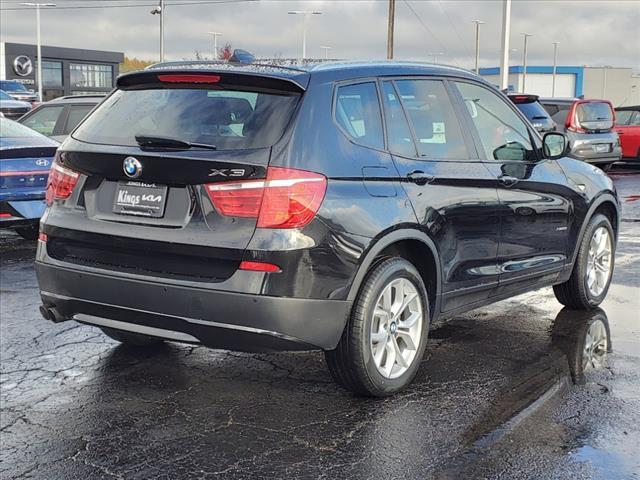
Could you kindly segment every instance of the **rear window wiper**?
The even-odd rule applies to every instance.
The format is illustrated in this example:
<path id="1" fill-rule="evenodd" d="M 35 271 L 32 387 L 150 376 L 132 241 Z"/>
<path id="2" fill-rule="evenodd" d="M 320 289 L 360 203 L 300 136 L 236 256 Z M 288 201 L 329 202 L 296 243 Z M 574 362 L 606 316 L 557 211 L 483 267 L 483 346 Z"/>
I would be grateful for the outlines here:
<path id="1" fill-rule="evenodd" d="M 215 145 L 190 142 L 185 141 L 168 137 L 151 136 L 143 135 L 138 135 L 134 137 L 140 147 L 155 148 L 185 149 L 196 148 L 200 148 L 214 150 L 218 149 Z"/>

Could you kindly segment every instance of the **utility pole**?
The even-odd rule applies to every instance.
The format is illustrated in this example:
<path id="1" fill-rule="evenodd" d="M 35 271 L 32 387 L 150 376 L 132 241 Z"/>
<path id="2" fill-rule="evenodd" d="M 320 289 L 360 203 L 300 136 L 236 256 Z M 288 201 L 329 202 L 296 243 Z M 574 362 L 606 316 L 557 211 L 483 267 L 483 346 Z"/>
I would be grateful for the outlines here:
<path id="1" fill-rule="evenodd" d="M 153 15 L 159 15 L 160 25 L 160 62 L 164 62 L 164 26 L 165 0 L 159 0 L 159 5 L 149 12 Z"/>
<path id="2" fill-rule="evenodd" d="M 527 49 L 528 37 L 533 36 L 532 34 L 526 33 L 521 33 L 524 37 L 523 58 L 523 77 L 522 92 L 526 94 L 526 85 L 527 65 Z"/>
<path id="3" fill-rule="evenodd" d="M 213 60 L 217 60 L 218 58 L 218 48 L 217 41 L 219 36 L 222 36 L 222 33 L 210 31 L 209 34 L 213 36 L 214 44 L 214 55 Z"/>
<path id="4" fill-rule="evenodd" d="M 306 59 L 306 42 L 308 23 L 311 15 L 320 15 L 323 13 L 320 11 L 304 11 L 297 10 L 293 11 L 289 11 L 288 14 L 292 15 L 296 15 L 300 14 L 303 15 L 303 33 L 302 54 L 302 59 Z"/>
<path id="5" fill-rule="evenodd" d="M 553 42 L 554 47 L 553 60 L 552 82 L 552 92 L 551 97 L 555 97 L 556 76 L 557 70 L 557 58 L 558 46 L 559 42 L 555 41 L 557 42 Z"/>
<path id="6" fill-rule="evenodd" d="M 35 7 L 36 11 L 36 22 L 37 50 L 37 73 L 38 95 L 38 101 L 42 103 L 43 97 L 42 72 L 41 36 L 40 9 L 42 7 L 56 7 L 56 4 L 50 3 L 23 3 L 20 5 L 26 6 Z"/>
<path id="7" fill-rule="evenodd" d="M 479 70 L 480 42 L 479 30 L 481 24 L 485 24 L 486 22 L 479 20 L 473 20 L 476 26 L 475 31 L 475 70 L 476 74 L 479 74 Z"/>
<path id="8" fill-rule="evenodd" d="M 501 49 L 501 65 L 500 73 L 501 77 L 500 86 L 501 90 L 508 89 L 509 83 L 509 48 L 510 26 L 511 4 L 511 0 L 503 0 L 502 34 Z"/>
<path id="9" fill-rule="evenodd" d="M 388 26 L 387 51 L 387 59 L 393 59 L 394 49 L 394 28 L 395 6 L 395 0 L 389 0 Z"/>

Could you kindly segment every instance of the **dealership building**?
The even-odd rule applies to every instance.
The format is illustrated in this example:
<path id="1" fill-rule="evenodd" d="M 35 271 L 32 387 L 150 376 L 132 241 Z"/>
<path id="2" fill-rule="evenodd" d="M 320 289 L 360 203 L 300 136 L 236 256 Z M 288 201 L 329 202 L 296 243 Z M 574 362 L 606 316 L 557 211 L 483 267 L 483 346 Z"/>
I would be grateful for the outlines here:
<path id="1" fill-rule="evenodd" d="M 640 76 L 634 74 L 632 68 L 595 67 L 579 66 L 556 66 L 555 97 L 578 97 L 608 99 L 616 106 L 640 105 Z M 552 97 L 553 66 L 527 66 L 526 85 L 523 85 L 524 71 L 523 66 L 510 66 L 509 71 L 509 90 L 512 91 L 539 95 L 545 97 Z M 500 82 L 500 68 L 481 68 L 479 74 L 497 86 Z"/>
<path id="2" fill-rule="evenodd" d="M 43 95 L 44 101 L 65 95 L 105 93 L 111 90 L 119 73 L 119 65 L 124 59 L 124 54 L 120 52 L 103 51 L 49 46 L 42 46 L 42 63 Z M 37 90 L 37 50 L 36 45 L 0 42 L 0 80 L 16 80 L 24 84 L 29 89 Z"/>

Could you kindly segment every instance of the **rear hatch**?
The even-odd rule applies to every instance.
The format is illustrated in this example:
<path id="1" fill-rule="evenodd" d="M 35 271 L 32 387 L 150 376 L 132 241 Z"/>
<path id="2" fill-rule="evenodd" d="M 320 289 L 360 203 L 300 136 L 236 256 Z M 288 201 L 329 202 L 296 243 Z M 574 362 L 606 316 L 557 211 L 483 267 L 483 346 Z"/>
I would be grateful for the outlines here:
<path id="1" fill-rule="evenodd" d="M 74 193 L 51 209 L 46 227 L 49 234 L 48 253 L 54 258 L 108 269 L 160 276 L 217 281 L 225 280 L 236 270 L 255 229 L 261 199 L 252 188 L 242 188 L 265 178 L 272 148 L 283 136 L 291 123 L 304 88 L 291 79 L 228 72 L 212 73 L 146 71 L 120 78 L 117 89 L 75 130 L 65 144 L 58 163 L 80 175 Z"/>
<path id="2" fill-rule="evenodd" d="M 556 124 L 551 117 L 539 102 L 539 98 L 537 95 L 519 94 L 510 94 L 509 98 L 515 103 L 517 107 L 527 118 L 538 132 L 544 133 L 556 130 Z"/>
<path id="3" fill-rule="evenodd" d="M 575 102 L 572 106 L 567 117 L 566 125 L 569 130 L 581 133 L 606 133 L 611 132 L 614 126 L 614 110 L 612 104 L 605 100 L 581 100 Z"/>

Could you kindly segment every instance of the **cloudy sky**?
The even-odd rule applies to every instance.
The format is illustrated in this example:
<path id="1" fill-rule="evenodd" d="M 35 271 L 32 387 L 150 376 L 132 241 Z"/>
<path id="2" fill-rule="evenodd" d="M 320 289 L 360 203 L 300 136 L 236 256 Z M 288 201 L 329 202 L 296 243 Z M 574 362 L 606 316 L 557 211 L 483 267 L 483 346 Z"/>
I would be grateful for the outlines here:
<path id="1" fill-rule="evenodd" d="M 322 57 L 321 45 L 332 46 L 330 57 L 354 59 L 385 58 L 388 0 L 327 0 L 323 1 L 241 0 L 166 0 L 165 31 L 165 55 L 167 59 L 192 58 L 195 51 L 211 56 L 213 46 L 208 31 L 218 31 L 225 35 L 219 40 L 262 56 L 300 56 L 302 39 L 302 16 L 287 15 L 288 10 L 312 9 L 323 11 L 322 15 L 312 17 L 309 24 L 307 50 L 309 57 Z M 640 74 L 640 0 L 589 0 L 575 1 L 553 0 L 513 0 L 511 46 L 512 64 L 522 64 L 522 31 L 534 34 L 529 40 L 529 64 L 548 65 L 552 63 L 552 41 L 560 41 L 559 63 L 565 65 L 582 65 L 631 67 Z M 396 0 L 396 58 L 432 61 L 431 52 L 443 52 L 438 62 L 468 67 L 472 67 L 474 55 L 474 18 L 487 22 L 481 29 L 481 66 L 499 66 L 502 0 Z M 127 56 L 153 60 L 158 56 L 158 17 L 148 13 L 158 0 L 57 0 L 58 8 L 42 11 L 42 43 L 48 45 L 123 51 Z M 21 0 L 0 0 L 0 41 L 35 43 L 35 13 L 20 6 Z"/>

